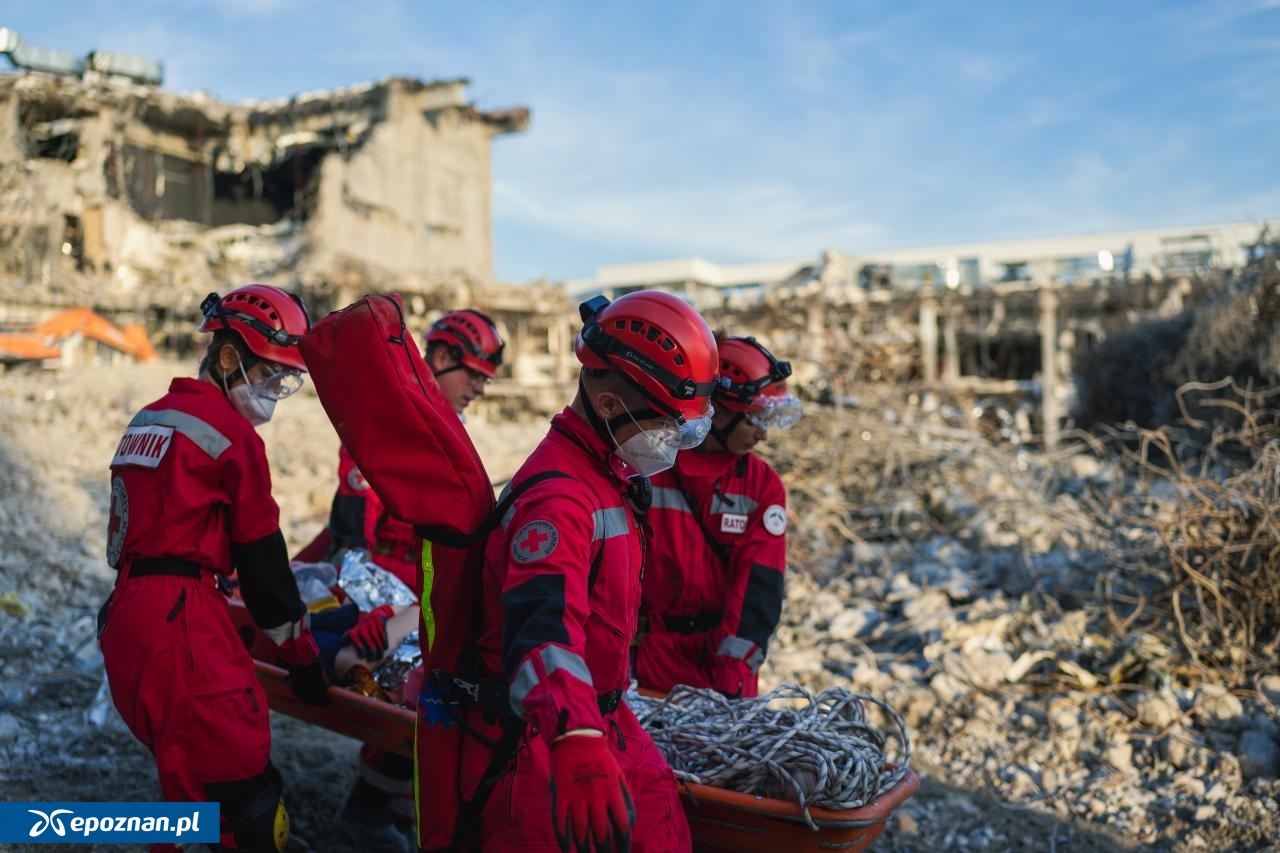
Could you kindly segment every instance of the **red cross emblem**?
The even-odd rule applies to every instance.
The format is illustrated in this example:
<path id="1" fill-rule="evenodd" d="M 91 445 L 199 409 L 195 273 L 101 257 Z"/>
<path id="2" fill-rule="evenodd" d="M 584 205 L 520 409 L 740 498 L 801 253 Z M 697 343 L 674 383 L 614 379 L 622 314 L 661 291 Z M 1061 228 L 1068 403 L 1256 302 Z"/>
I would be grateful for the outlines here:
<path id="1" fill-rule="evenodd" d="M 109 565 L 116 567 L 119 561 L 129 520 L 129 504 L 128 497 L 123 480 L 119 477 L 114 477 L 112 484 L 107 545 L 107 556 Z"/>
<path id="2" fill-rule="evenodd" d="M 518 562 L 526 563 L 543 558 L 552 553 L 558 543 L 558 533 L 553 524 L 544 520 L 530 521 L 522 526 L 512 539 L 511 557 Z"/>

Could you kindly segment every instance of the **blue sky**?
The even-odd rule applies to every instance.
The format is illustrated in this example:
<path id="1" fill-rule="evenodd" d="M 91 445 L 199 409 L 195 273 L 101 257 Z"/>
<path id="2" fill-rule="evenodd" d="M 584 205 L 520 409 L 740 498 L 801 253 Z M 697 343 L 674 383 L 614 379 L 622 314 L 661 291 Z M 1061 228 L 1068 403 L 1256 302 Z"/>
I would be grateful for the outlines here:
<path id="1" fill-rule="evenodd" d="M 208 91 L 231 102 L 278 97 L 394 76 L 471 79 L 470 95 L 483 110 L 526 105 L 533 113 L 528 133 L 496 138 L 493 149 L 495 270 L 500 280 L 587 278 L 601 265 L 697 255 L 719 263 L 815 257 L 826 247 L 846 252 L 1117 229 L 1280 217 L 1280 0 L 1124 0 L 1042 3 L 876 0 L 837 2 L 459 2 L 271 0 L 89 0 L 85 2 L 6 0 L 0 20 L 32 44 L 82 54 L 99 47 L 163 59 L 169 89 Z"/>

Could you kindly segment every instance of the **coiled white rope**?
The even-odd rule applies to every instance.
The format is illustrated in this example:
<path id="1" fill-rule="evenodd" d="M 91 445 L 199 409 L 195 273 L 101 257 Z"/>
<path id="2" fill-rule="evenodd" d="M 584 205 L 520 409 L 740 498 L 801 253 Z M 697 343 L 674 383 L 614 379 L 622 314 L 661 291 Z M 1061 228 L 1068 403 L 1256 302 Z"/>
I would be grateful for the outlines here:
<path id="1" fill-rule="evenodd" d="M 787 684 L 753 699 L 730 699 L 713 690 L 678 686 L 663 700 L 629 692 L 626 700 L 680 779 L 744 793 L 798 802 L 811 829 L 819 828 L 809 813 L 810 806 L 841 810 L 860 808 L 899 783 L 908 770 L 911 748 L 906 726 L 899 713 L 879 699 L 833 687 L 816 696 L 798 685 Z M 866 719 L 867 705 L 876 705 L 893 725 L 885 732 Z M 890 740 L 898 742 L 891 756 L 886 754 L 885 746 Z"/>

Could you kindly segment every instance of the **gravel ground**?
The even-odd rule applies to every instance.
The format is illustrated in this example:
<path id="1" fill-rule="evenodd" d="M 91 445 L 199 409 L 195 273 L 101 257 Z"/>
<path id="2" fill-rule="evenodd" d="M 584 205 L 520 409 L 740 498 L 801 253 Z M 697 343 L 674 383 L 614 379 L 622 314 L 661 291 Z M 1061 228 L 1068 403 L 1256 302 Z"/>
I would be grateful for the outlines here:
<path id="1" fill-rule="evenodd" d="M 975 850 L 1068 851 L 1277 849 L 1280 790 L 1268 757 L 1280 716 L 1268 693 L 1150 686 L 1140 692 L 1073 689 L 1042 675 L 1054 662 L 1043 655 L 1011 681 L 1011 668 L 1027 650 L 1067 657 L 1063 649 L 1094 642 L 1085 614 L 1094 565 L 1086 547 L 1060 559 L 1055 539 L 1041 547 L 992 544 L 1000 528 L 1018 529 L 999 507 L 1024 516 L 1047 499 L 1024 492 L 1016 459 L 1005 472 L 981 471 L 966 439 L 946 466 L 986 481 L 998 475 L 1019 496 L 989 510 L 990 538 L 979 544 L 961 523 L 921 530 L 909 544 L 877 544 L 861 527 L 855 536 L 843 536 L 818 498 L 844 488 L 805 468 L 802 455 L 773 451 L 793 493 L 796 530 L 788 588 L 789 605 L 764 674 L 765 684 L 795 681 L 816 690 L 836 684 L 887 698 L 911 727 L 920 791 L 896 812 L 874 849 L 884 851 Z M 0 375 L 0 792 L 5 800 L 158 800 L 151 758 L 111 712 L 96 726 L 85 721 L 102 683 L 90 621 L 112 580 L 104 561 L 108 459 L 129 416 L 191 367 L 164 363 L 36 373 L 15 371 Z M 294 550 L 323 526 L 334 486 L 337 441 L 310 389 L 281 404 L 275 420 L 264 428 L 284 532 Z M 279 715 L 273 720 L 274 758 L 284 774 L 295 836 L 290 850 L 341 850 L 333 818 L 355 773 L 356 742 Z M 493 477 L 507 477 L 545 430 L 545 426 L 492 425 L 473 418 L 469 426 Z M 868 414 L 813 416 L 792 444 L 831 453 L 851 428 L 861 438 Z M 902 434 L 884 428 L 884 409 L 876 407 L 865 454 L 881 461 L 901 451 Z M 924 502 L 957 510 L 957 496 L 943 492 Z M 1014 568 L 999 556 L 1010 547 L 1029 555 Z M 1262 752 L 1250 755 L 1243 746 L 1250 731 Z M 897 517 L 909 520 L 914 510 L 908 500 Z M 929 488 L 914 484 L 916 504 Z"/>

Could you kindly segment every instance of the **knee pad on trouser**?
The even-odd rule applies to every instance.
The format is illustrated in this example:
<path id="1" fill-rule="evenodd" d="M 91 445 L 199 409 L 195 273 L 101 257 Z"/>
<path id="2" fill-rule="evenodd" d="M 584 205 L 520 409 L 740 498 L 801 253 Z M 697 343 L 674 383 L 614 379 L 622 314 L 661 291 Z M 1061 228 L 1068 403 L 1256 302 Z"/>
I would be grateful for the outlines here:
<path id="1" fill-rule="evenodd" d="M 211 799 L 220 803 L 222 843 L 240 850 L 267 853 L 284 851 L 290 832 L 288 814 L 284 806 L 282 776 L 270 763 L 263 773 L 250 778 L 228 782 L 206 783 L 205 787 Z"/>

